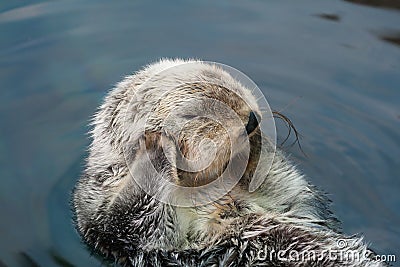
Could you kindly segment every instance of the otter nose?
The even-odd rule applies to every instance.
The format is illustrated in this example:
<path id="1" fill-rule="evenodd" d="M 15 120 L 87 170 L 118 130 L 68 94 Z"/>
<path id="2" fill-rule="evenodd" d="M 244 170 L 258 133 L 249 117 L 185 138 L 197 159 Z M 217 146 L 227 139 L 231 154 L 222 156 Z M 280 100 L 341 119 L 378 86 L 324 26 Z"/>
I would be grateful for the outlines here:
<path id="1" fill-rule="evenodd" d="M 249 134 L 253 132 L 257 127 L 259 125 L 260 117 L 261 116 L 256 115 L 256 113 L 252 111 L 251 111 L 249 115 L 249 117 L 248 122 L 246 126 L 246 130 L 247 134 Z"/>

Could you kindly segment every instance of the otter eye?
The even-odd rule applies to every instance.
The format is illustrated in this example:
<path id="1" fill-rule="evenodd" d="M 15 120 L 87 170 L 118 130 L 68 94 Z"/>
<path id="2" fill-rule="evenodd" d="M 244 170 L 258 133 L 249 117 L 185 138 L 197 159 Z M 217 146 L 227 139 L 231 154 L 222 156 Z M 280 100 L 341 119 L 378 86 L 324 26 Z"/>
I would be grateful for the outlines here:
<path id="1" fill-rule="evenodd" d="M 249 115 L 249 119 L 247 124 L 246 126 L 246 130 L 247 134 L 249 134 L 253 132 L 257 127 L 259 123 L 259 119 L 253 111 L 251 111 Z"/>

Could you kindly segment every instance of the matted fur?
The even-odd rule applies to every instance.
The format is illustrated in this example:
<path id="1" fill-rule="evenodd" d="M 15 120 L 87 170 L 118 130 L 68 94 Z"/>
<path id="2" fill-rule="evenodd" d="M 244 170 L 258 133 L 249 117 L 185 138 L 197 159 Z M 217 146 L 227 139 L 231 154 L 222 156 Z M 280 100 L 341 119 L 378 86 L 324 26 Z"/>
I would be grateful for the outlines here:
<path id="1" fill-rule="evenodd" d="M 196 185 L 190 173 L 176 170 L 166 157 L 160 143 L 164 137 L 171 144 L 169 153 L 173 156 L 177 147 L 187 156 L 193 156 L 193 148 L 207 132 L 202 130 L 204 126 L 199 122 L 187 130 L 186 135 L 195 137 L 180 140 L 163 131 L 161 126 L 165 113 L 183 104 L 195 109 L 201 94 L 224 102 L 238 113 L 241 119 L 246 120 L 249 111 L 258 111 L 257 102 L 249 91 L 222 69 L 194 60 L 161 60 L 126 78 L 109 92 L 93 120 L 92 140 L 85 170 L 74 191 L 73 202 L 77 229 L 88 246 L 108 259 L 127 266 L 384 266 L 373 260 L 373 254 L 359 237 L 342 235 L 338 222 L 329 209 L 329 201 L 324 195 L 306 181 L 304 177 L 280 151 L 276 151 L 271 168 L 262 164 L 267 159 L 259 158 L 261 149 L 267 149 L 267 156 L 274 151 L 270 146 L 258 146 L 262 137 L 258 128 L 250 139 L 251 150 L 248 166 L 239 183 L 227 194 L 213 203 L 196 207 L 177 207 L 161 202 L 143 191 L 131 175 L 145 183 L 149 190 L 166 199 L 173 193 L 164 190 L 166 181 L 192 186 Z M 280 260 L 271 253 L 280 250 L 300 252 L 310 250 L 323 254 L 319 260 L 310 259 L 297 262 Z M 368 256 L 358 261 L 347 261 L 326 256 L 323 251 L 340 251 L 355 251 Z M 188 62 L 199 62 L 198 67 L 190 73 L 175 73 L 167 77 L 158 74 L 165 70 Z M 247 192 L 249 180 L 255 175 L 263 175 L 264 183 L 253 193 Z M 205 172 L 195 174 L 196 179 L 210 179 L 219 174 L 218 170 L 209 169 Z M 222 148 L 226 145 L 222 130 L 215 126 L 217 134 L 207 137 L 219 142 Z M 181 88 L 176 93 L 172 92 L 167 100 L 161 97 L 168 88 Z M 234 95 L 223 89 L 217 93 L 209 84 L 216 84 L 229 89 Z M 221 154 L 213 168 L 222 167 L 226 158 Z M 144 119 L 149 112 L 154 113 L 146 125 L 144 132 L 138 130 L 145 124 Z M 149 162 L 144 159 L 145 150 L 157 172 L 150 171 Z M 338 240 L 346 242 L 346 248 L 338 247 Z M 269 253 L 270 257 L 260 258 L 260 252 Z M 254 174 L 255 167 L 259 164 L 260 169 Z M 162 106 L 154 112 L 153 106 Z"/>

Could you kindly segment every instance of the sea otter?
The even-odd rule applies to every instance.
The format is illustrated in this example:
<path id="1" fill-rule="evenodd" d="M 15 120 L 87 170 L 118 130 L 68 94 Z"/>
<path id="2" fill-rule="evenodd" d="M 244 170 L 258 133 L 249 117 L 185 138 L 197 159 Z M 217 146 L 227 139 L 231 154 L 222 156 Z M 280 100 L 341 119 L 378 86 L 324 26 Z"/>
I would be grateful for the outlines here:
<path id="1" fill-rule="evenodd" d="M 73 205 L 76 227 L 84 242 L 92 249 L 104 257 L 123 266 L 385 266 L 375 259 L 374 254 L 365 244 L 360 237 L 344 235 L 340 229 L 339 222 L 329 209 L 329 201 L 324 194 L 308 183 L 305 178 L 274 144 L 273 140 L 259 129 L 264 116 L 252 91 L 218 65 L 196 60 L 169 60 L 165 59 L 148 66 L 125 79 L 109 92 L 94 118 L 91 133 L 91 143 L 85 169 L 73 192 Z M 258 185 L 249 190 L 254 180 L 261 181 Z"/>

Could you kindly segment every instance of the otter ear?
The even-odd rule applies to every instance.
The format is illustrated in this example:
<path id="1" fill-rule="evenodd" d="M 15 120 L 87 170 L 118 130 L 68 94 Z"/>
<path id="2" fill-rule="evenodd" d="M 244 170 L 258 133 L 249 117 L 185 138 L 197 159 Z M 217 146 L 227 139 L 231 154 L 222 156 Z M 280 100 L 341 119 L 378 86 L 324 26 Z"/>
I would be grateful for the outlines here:
<path id="1" fill-rule="evenodd" d="M 178 178 L 176 164 L 176 147 L 173 138 L 163 133 L 153 132 L 147 133 L 139 140 L 139 145 L 129 169 L 136 183 L 143 190 L 148 194 L 152 196 L 166 194 L 162 191 L 171 183 L 177 184 Z"/>

